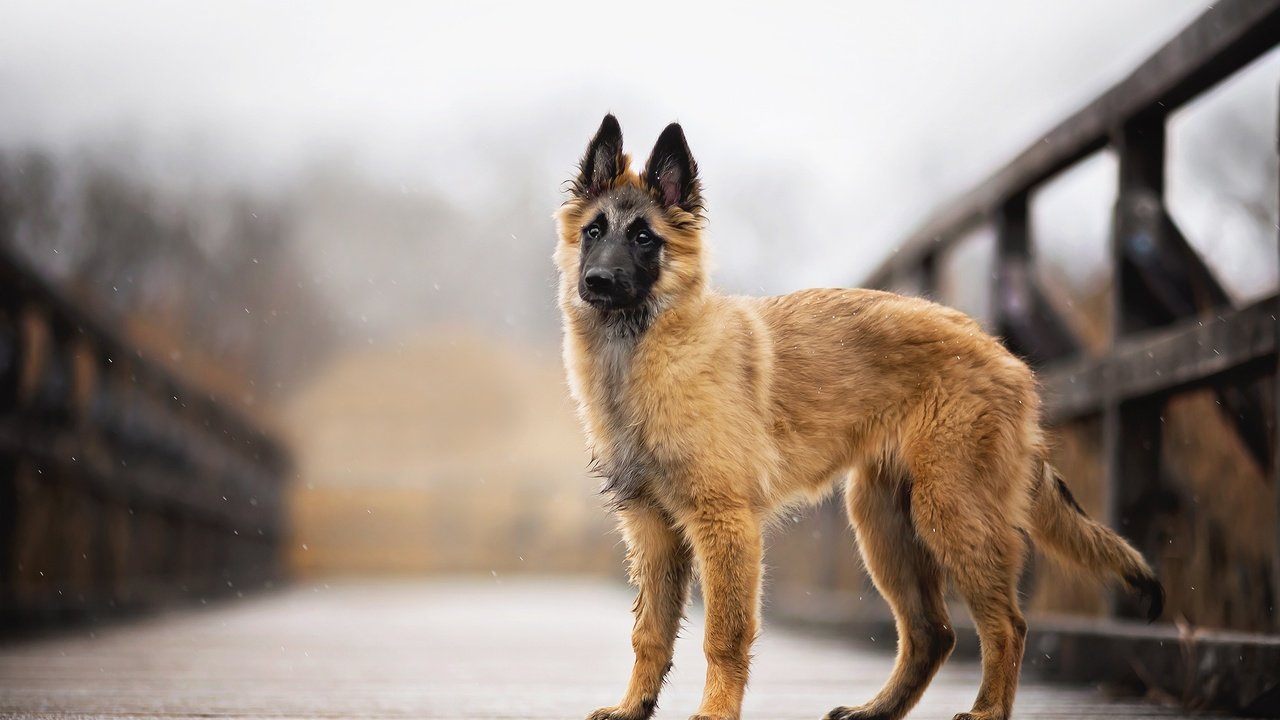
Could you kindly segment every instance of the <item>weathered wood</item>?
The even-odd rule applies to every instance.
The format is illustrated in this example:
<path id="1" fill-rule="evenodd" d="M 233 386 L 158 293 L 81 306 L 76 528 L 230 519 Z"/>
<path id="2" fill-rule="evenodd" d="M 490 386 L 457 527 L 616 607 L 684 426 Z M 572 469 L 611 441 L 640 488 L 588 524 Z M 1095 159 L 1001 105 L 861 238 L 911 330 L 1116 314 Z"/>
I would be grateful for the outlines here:
<path id="1" fill-rule="evenodd" d="M 557 578 L 542 580 L 486 577 L 481 579 L 332 586 L 317 584 L 225 604 L 203 612 L 176 613 L 131 625 L 0 648 L 0 716 L 30 719 L 274 717 L 476 719 L 580 718 L 619 699 L 629 672 L 632 591 L 619 584 Z M 818 637 L 767 624 L 758 640 L 743 716 L 749 720 L 814 720 L 836 706 L 868 701 L 889 674 L 894 644 L 893 631 L 858 640 L 828 628 Z M 1068 688 L 1042 683 L 1029 670 L 1014 705 L 1018 718 L 1181 718 L 1190 714 L 1132 699 L 1118 699 L 1092 688 Z M 694 608 L 678 643 L 674 666 L 659 702 L 656 720 L 685 719 L 696 710 L 705 676 L 701 612 Z M 953 658 L 933 682 L 911 718 L 947 718 L 971 706 L 980 678 L 975 661 Z M 1041 655 L 1058 655 L 1033 643 L 1028 652 L 1028 667 Z"/>
<path id="2" fill-rule="evenodd" d="M 1106 683 L 1112 687 L 1151 688 L 1154 696 L 1192 708 L 1234 708 L 1256 717 L 1280 716 L 1280 638 L 1271 635 L 1203 630 L 1189 632 L 1170 625 L 1149 625 L 1144 622 L 1053 615 L 1030 617 L 1023 673 L 1023 685 L 1041 680 L 1075 683 Z M 877 645 L 896 634 L 893 618 L 882 607 L 859 613 L 860 599 L 846 594 L 818 592 L 775 596 L 770 603 L 771 614 L 783 623 L 826 637 L 842 637 Z M 978 658 L 980 648 L 972 622 L 963 608 L 956 604 L 950 614 L 959 639 L 952 658 L 968 660 Z"/>
<path id="3" fill-rule="evenodd" d="M 129 347 L 107 319 L 71 302 L 0 244 L 0 563 L 0 636 L 123 610 L 151 607 L 178 599 L 191 587 L 226 593 L 263 584 L 276 576 L 282 523 L 281 492 L 288 461 L 282 446 L 238 412 L 218 404 Z M 197 541 L 214 546 L 195 553 L 178 552 L 182 526 L 192 521 L 205 529 Z"/>
<path id="4" fill-rule="evenodd" d="M 1238 310 L 1225 310 L 1210 318 L 1185 320 L 1167 327 L 1134 335 L 1121 340 L 1107 357 L 1096 359 L 1077 359 L 1058 364 L 1040 373 L 1048 420 L 1054 424 L 1096 412 L 1110 398 L 1121 401 L 1257 376 L 1272 370 L 1276 348 L 1277 300 L 1270 298 Z"/>
<path id="5" fill-rule="evenodd" d="M 1272 563 L 1272 596 L 1273 600 L 1272 615 L 1275 627 L 1280 629 L 1280 362 L 1277 362 L 1273 371 L 1273 407 L 1272 429 L 1273 445 L 1270 473 L 1276 508 Z M 1280 162 L 1280 111 L 1276 119 L 1276 146 L 1277 162 Z M 1276 317 L 1279 313 L 1272 316 L 1273 323 L 1272 330 L 1276 337 L 1280 337 L 1280 320 Z M 1277 227 L 1276 240 L 1280 248 L 1280 227 Z M 1277 207 L 1280 207 L 1280 193 L 1277 197 Z M 1280 97 L 1280 86 L 1276 94 Z"/>
<path id="6" fill-rule="evenodd" d="M 1109 405 L 1104 412 L 1103 447 L 1107 477 L 1107 524 L 1126 538 L 1152 562 L 1159 557 L 1155 511 L 1164 492 L 1160 470 L 1163 416 L 1165 403 L 1162 397 L 1149 397 Z M 1139 599 L 1117 587 L 1110 598 L 1115 616 L 1127 618 L 1143 618 L 1145 610 Z"/>
<path id="7" fill-rule="evenodd" d="M 941 250 L 981 223 L 993 219 L 1001 205 L 1107 145 L 1111 133 L 1135 116 L 1156 106 L 1167 113 L 1210 86 L 1231 74 L 1276 45 L 1280 34 L 1280 0 L 1231 0 L 1216 3 L 1123 80 L 1044 135 L 993 176 L 931 218 L 902 244 L 894 256 L 872 273 L 866 285 L 882 288 L 895 271 L 916 265 L 924 255 Z"/>
<path id="8" fill-rule="evenodd" d="M 16 600 L 14 590 L 17 578 L 17 538 L 18 496 L 15 478 L 16 470 L 16 461 L 12 454 L 7 452 L 0 445 L 0 614 L 15 606 Z"/>
<path id="9" fill-rule="evenodd" d="M 1178 505 L 1172 468 L 1160 467 L 1163 409 L 1170 394 L 1198 387 L 1211 387 L 1244 444 L 1280 488 L 1280 379 L 1277 375 L 1278 309 L 1276 297 L 1234 310 L 1227 293 L 1173 222 L 1164 203 L 1166 123 L 1171 112 L 1280 44 L 1280 1 L 1235 0 L 1217 3 L 1124 79 L 1046 134 L 989 179 L 928 220 L 864 283 L 878 288 L 915 273 L 925 260 L 946 252 L 981 224 L 995 224 L 999 250 L 994 288 L 998 328 L 1009 348 L 1039 364 L 1049 424 L 1102 416 L 1108 519 L 1152 559 L 1168 555 L 1156 552 L 1161 513 Z M 1114 277 L 1111 345 L 1101 359 L 1045 352 L 1053 314 L 1036 309 L 1042 300 L 1031 265 L 1032 240 L 1025 219 L 1025 199 L 1062 171 L 1106 146 L 1116 150 L 1120 165 L 1111 246 Z M 1258 643 L 1213 648 L 1214 657 L 1196 657 L 1194 639 L 1178 638 L 1178 649 L 1167 649 L 1147 671 L 1183 673 L 1204 702 L 1214 705 L 1266 690 L 1276 703 L 1275 656 L 1255 653 Z M 1062 638 L 1100 678 L 1116 678 L 1126 669 L 1108 656 L 1111 641 L 1079 628 L 1064 630 Z M 1273 553 L 1271 598 L 1280 600 L 1280 530 L 1277 526 Z M 1133 631 L 1145 643 L 1169 643 L 1168 628 Z M 1137 609 L 1121 599 L 1114 610 L 1131 616 Z M 813 596 L 824 589 L 796 586 L 787 589 Z M 1260 684 L 1256 667 L 1272 670 Z M 1276 628 L 1280 628 L 1280 602 L 1275 603 Z"/>
<path id="10" fill-rule="evenodd" d="M 1133 295 L 1128 302 L 1136 316 L 1130 319 L 1129 329 L 1133 330 L 1160 325 L 1213 308 L 1230 306 L 1226 292 L 1173 222 L 1163 204 L 1161 195 L 1149 188 L 1138 188 L 1121 198 L 1122 207 L 1118 209 L 1124 225 L 1118 229 L 1123 252 L 1123 263 L 1121 270 L 1132 278 L 1128 284 Z"/>
<path id="11" fill-rule="evenodd" d="M 0 429 L 0 615 L 17 603 L 14 591 L 17 576 L 17 512 L 16 459 L 10 438 Z M 21 351 L 17 321 L 13 310 L 17 305 L 12 279 L 4 265 L 0 262 L 0 407 L 10 407 L 17 402 L 19 377 L 18 361 Z M 0 214 L 0 227 L 5 220 Z"/>
<path id="12" fill-rule="evenodd" d="M 938 257 L 936 253 L 930 253 L 921 258 L 919 279 L 920 287 L 920 295 L 927 297 L 936 297 L 939 284 L 938 279 Z"/>
<path id="13" fill-rule="evenodd" d="M 1118 200 L 1115 207 L 1111 245 L 1112 266 L 1115 270 L 1112 306 L 1111 340 L 1113 349 L 1128 335 L 1154 326 L 1150 311 L 1184 297 L 1176 283 L 1162 283 L 1169 275 L 1162 267 L 1148 267 L 1170 254 L 1170 240 L 1152 218 L 1162 214 L 1165 148 L 1164 115 L 1146 112 L 1143 116 L 1129 121 L 1116 131 L 1113 141 L 1119 157 Z M 1145 556 L 1152 559 L 1155 548 L 1149 531 L 1150 511 L 1143 512 L 1144 500 L 1161 494 L 1160 457 L 1162 415 L 1166 404 L 1161 396 L 1121 400 L 1111 387 L 1103 402 L 1103 453 L 1105 485 L 1107 492 L 1106 515 L 1109 525 L 1128 539 Z M 1141 608 L 1127 595 L 1113 590 L 1110 598 L 1113 614 L 1123 617 L 1141 617 Z M 1133 369 L 1121 365 L 1121 372 Z"/>
<path id="14" fill-rule="evenodd" d="M 1115 222 L 1116 310 L 1121 335 L 1231 306 L 1225 289 L 1175 225 L 1164 204 L 1165 150 L 1165 116 L 1163 112 L 1148 114 L 1127 123 L 1117 133 L 1113 143 L 1120 158 L 1119 196 Z M 1224 413 L 1260 465 L 1266 466 L 1271 452 L 1263 399 L 1258 388 L 1238 385 L 1216 388 Z"/>
<path id="15" fill-rule="evenodd" d="M 995 289 L 996 332 L 1010 349 L 1036 366 L 1079 351 L 1079 343 L 1065 322 L 1032 278 L 1031 253 L 1032 242 L 1028 220 L 1028 203 L 1026 195 L 1017 195 L 1001 208 L 996 221 L 997 251 Z"/>

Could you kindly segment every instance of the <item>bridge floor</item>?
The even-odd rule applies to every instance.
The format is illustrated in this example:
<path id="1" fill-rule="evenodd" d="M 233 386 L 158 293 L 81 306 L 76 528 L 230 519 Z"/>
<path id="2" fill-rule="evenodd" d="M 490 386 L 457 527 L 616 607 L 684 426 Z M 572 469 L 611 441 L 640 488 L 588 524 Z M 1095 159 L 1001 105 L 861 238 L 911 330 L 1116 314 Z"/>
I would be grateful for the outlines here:
<path id="1" fill-rule="evenodd" d="M 624 587 L 590 581 L 486 578 L 469 580 L 295 587 L 285 591 L 39 641 L 0 647 L 0 716 L 27 718 L 219 718 L 223 717 L 396 718 L 582 718 L 591 709 L 617 701 L 629 668 L 629 591 Z M 792 634 L 779 627 L 767 627 L 756 649 L 756 663 L 745 712 L 746 718 L 815 720 L 836 704 L 856 704 L 870 697 L 889 671 L 891 654 L 841 641 Z M 1015 707 L 1020 718 L 1179 717 L 1175 712 L 1139 702 L 1110 700 L 1097 691 L 1026 683 Z M 658 718 L 687 718 L 696 708 L 704 665 L 699 651 L 701 617 L 695 614 L 680 644 L 669 687 L 661 700 Z M 979 679 L 975 664 L 950 662 L 911 717 L 944 719 L 969 706 Z"/>

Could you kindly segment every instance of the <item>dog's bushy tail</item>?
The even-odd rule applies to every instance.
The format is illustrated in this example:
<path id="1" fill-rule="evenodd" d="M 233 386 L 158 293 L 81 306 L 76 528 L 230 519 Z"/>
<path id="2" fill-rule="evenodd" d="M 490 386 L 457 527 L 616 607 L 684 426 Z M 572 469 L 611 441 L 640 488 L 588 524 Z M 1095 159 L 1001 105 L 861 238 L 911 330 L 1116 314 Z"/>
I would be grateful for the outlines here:
<path id="1" fill-rule="evenodd" d="M 1153 621 L 1162 614 L 1164 602 L 1164 589 L 1141 554 L 1114 531 L 1088 517 L 1076 501 L 1058 473 L 1052 466 L 1044 461 L 1033 497 L 1030 533 L 1040 546 L 1056 557 L 1095 576 L 1116 578 L 1143 597 L 1148 606 L 1147 620 Z"/>

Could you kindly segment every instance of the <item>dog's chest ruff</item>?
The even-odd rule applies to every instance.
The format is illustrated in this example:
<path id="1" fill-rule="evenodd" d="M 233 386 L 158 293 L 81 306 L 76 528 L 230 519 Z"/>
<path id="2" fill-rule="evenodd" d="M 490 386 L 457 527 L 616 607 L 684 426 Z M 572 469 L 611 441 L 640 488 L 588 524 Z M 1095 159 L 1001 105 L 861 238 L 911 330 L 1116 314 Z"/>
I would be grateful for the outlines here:
<path id="1" fill-rule="evenodd" d="M 629 392 L 643 392 L 643 388 L 632 388 L 631 383 L 637 340 L 631 337 L 611 337 L 597 345 L 593 360 L 595 378 L 590 411 L 598 415 L 598 423 L 604 430 L 604 437 L 597 438 L 597 445 L 593 450 L 593 469 L 604 481 L 602 492 L 611 495 L 613 504 L 620 506 L 646 496 L 648 486 L 660 473 L 659 463 L 644 441 L 643 418 L 638 417 L 628 401 Z"/>

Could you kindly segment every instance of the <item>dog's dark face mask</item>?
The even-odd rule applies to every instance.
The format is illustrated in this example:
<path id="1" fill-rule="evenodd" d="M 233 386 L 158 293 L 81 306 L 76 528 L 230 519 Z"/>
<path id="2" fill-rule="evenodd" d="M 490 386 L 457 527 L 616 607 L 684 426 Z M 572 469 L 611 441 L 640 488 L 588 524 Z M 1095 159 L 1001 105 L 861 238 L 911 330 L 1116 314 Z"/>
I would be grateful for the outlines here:
<path id="1" fill-rule="evenodd" d="M 641 176 L 630 175 L 622 148 L 621 130 L 614 116 L 608 115 L 593 138 L 580 165 L 579 176 L 573 180 L 574 193 L 587 208 L 586 220 L 580 228 L 578 293 L 584 301 L 603 312 L 649 310 L 648 304 L 663 269 L 665 241 L 660 229 L 671 229 L 670 211 L 681 208 L 687 221 L 696 221 L 701 202 L 697 170 L 679 124 L 671 124 L 660 136 Z"/>
<path id="2" fill-rule="evenodd" d="M 583 300 L 600 310 L 623 310 L 636 308 L 647 301 L 661 271 L 663 240 L 653 229 L 648 218 L 653 202 L 647 193 L 635 187 L 625 186 L 607 192 L 603 197 L 597 213 L 581 230 L 580 261 L 578 291 Z"/>

